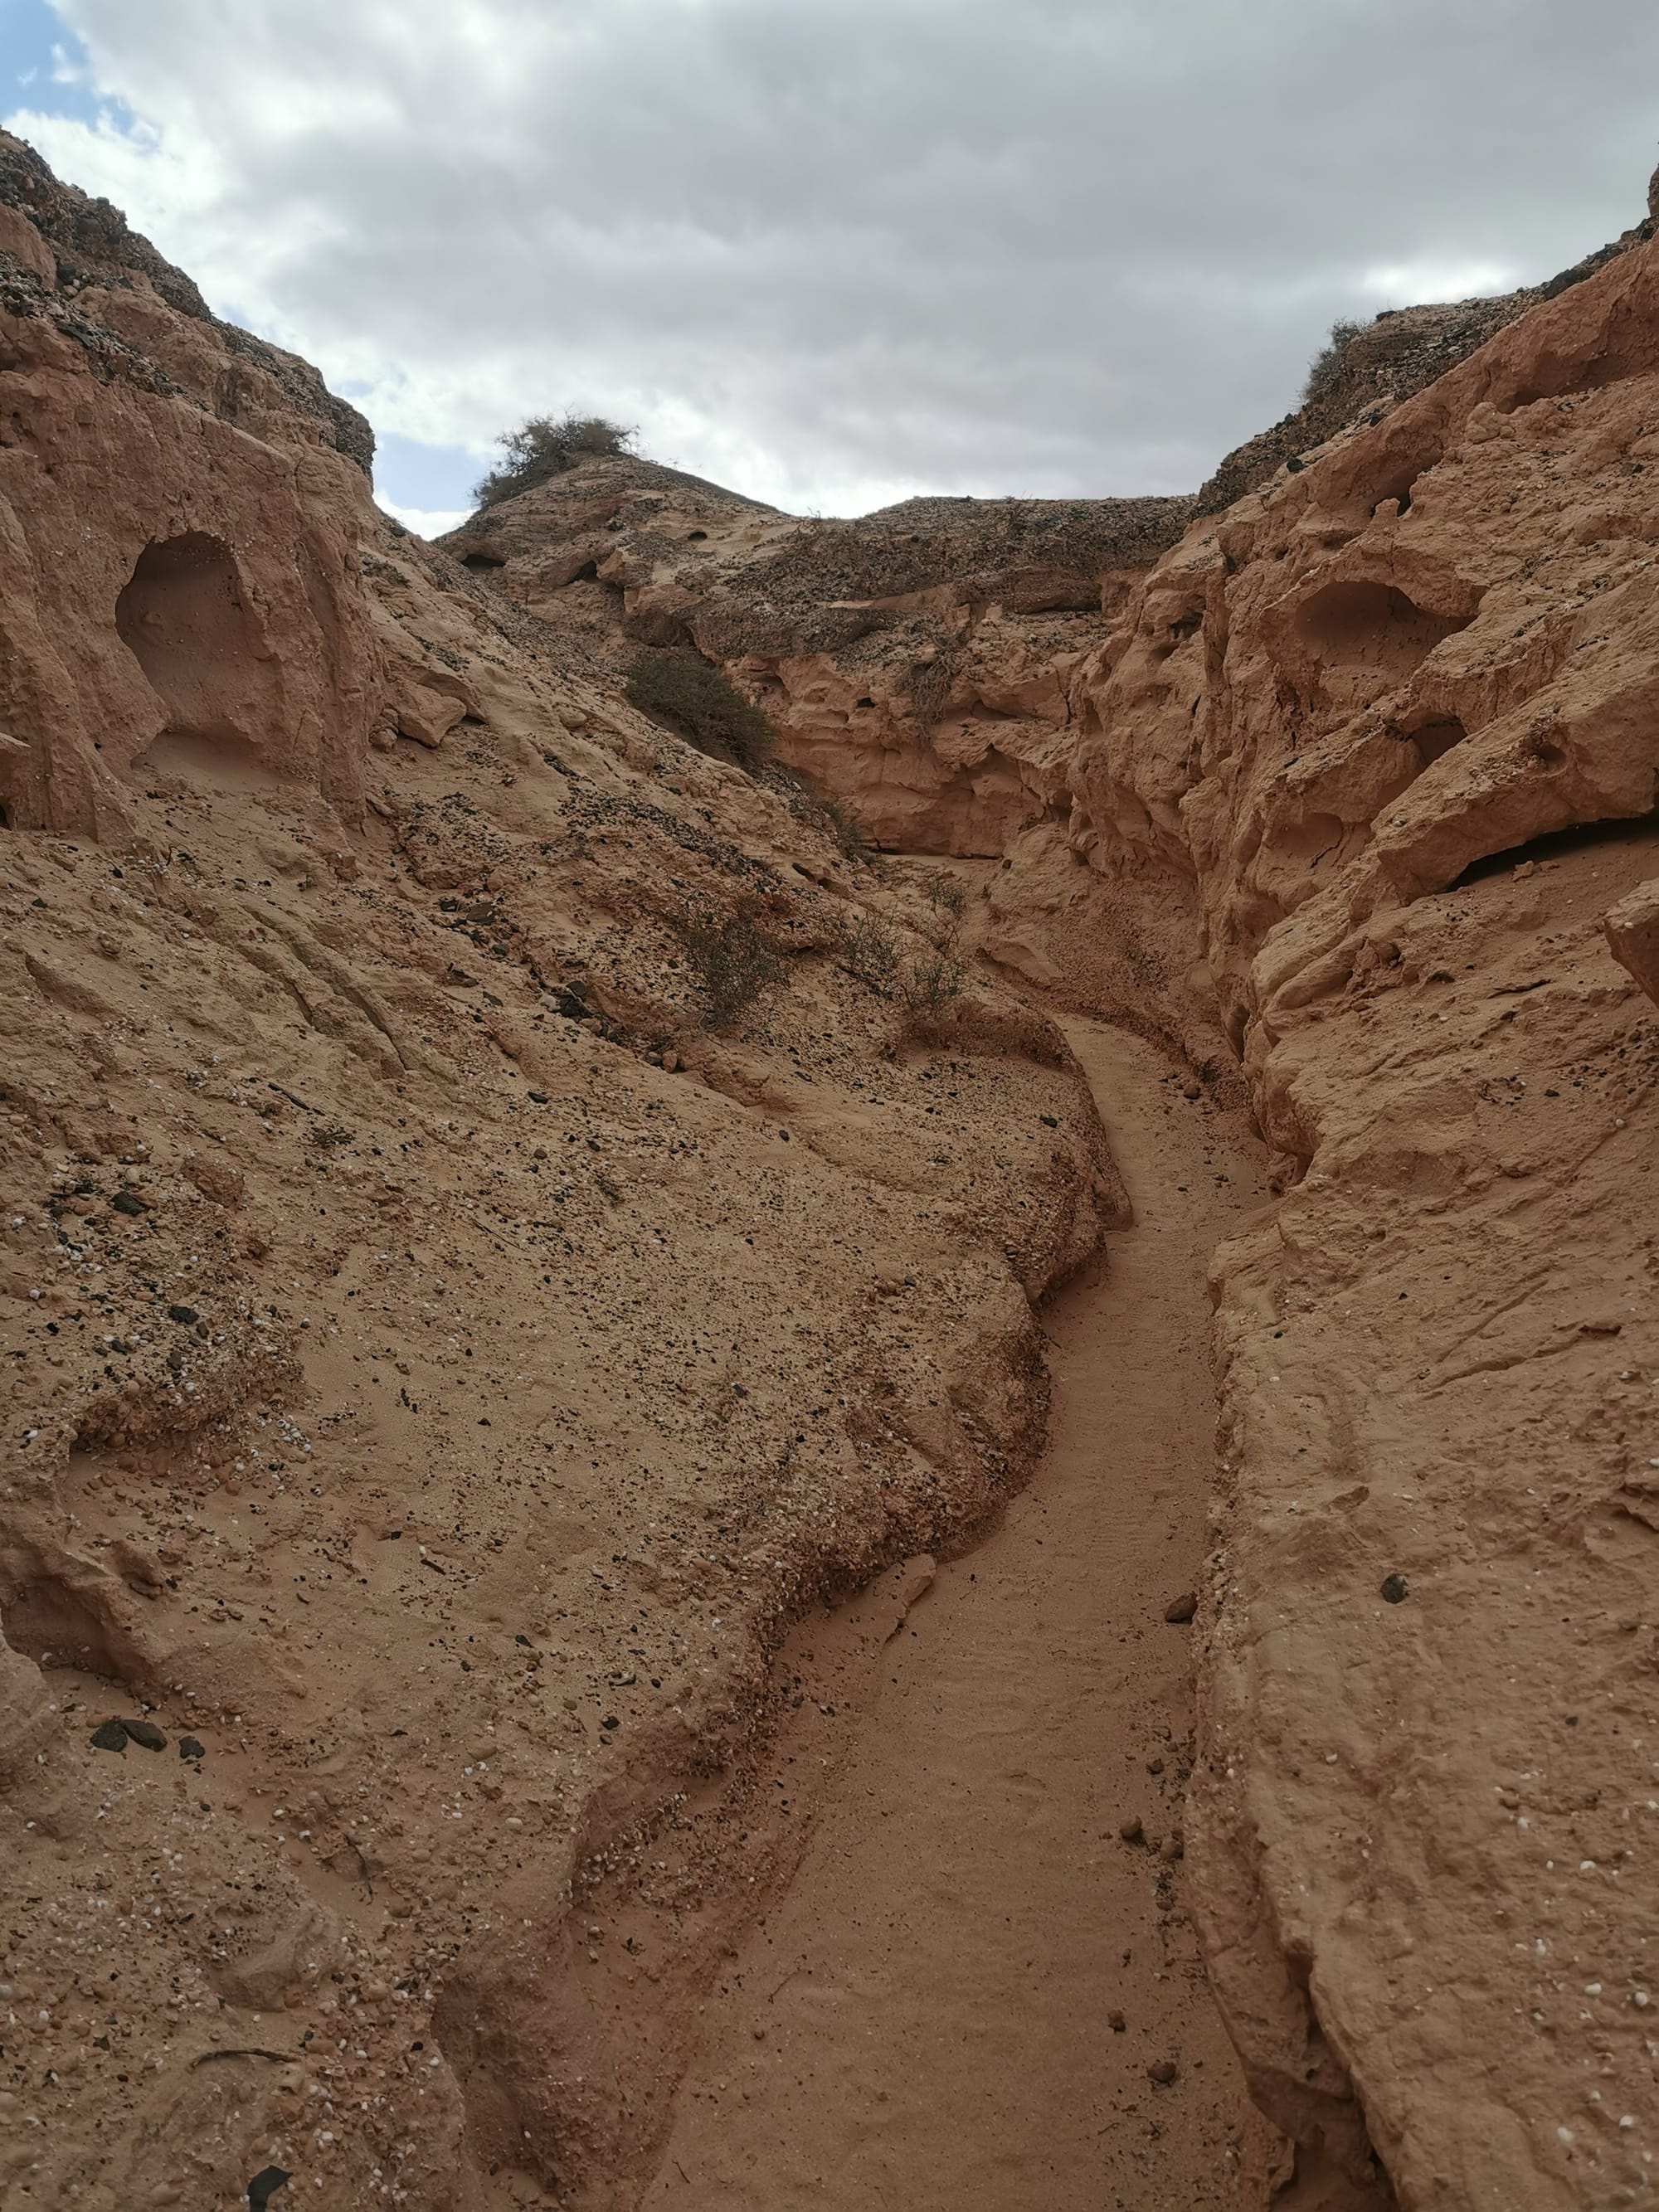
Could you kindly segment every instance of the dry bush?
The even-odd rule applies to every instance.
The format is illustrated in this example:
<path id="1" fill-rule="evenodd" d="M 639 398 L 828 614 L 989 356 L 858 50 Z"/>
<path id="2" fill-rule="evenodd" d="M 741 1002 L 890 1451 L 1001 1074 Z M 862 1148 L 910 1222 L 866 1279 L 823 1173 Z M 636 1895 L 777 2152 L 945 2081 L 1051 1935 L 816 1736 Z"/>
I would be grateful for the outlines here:
<path id="1" fill-rule="evenodd" d="M 905 673 L 903 687 L 917 718 L 927 723 L 937 720 L 948 704 L 963 660 L 960 650 L 952 647 L 946 647 L 912 662 Z"/>
<path id="2" fill-rule="evenodd" d="M 928 878 L 927 888 L 930 904 L 952 935 L 960 926 L 968 903 L 968 887 L 961 878 L 949 872 L 940 872 Z"/>
<path id="3" fill-rule="evenodd" d="M 476 497 L 486 507 L 568 471 L 584 459 L 599 456 L 620 456 L 633 453 L 635 432 L 601 417 L 567 415 L 560 420 L 534 416 L 499 441 L 503 459 L 476 486 Z"/>
<path id="4" fill-rule="evenodd" d="M 834 799 L 824 799 L 820 802 L 822 813 L 827 817 L 838 849 L 843 858 L 857 861 L 867 861 L 872 858 L 873 850 L 863 824 L 845 804 Z"/>
<path id="5" fill-rule="evenodd" d="M 703 1022 L 708 1028 L 720 1029 L 728 1026 L 768 988 L 783 980 L 786 967 L 772 945 L 745 918 L 699 915 L 689 918 L 682 932 L 693 970 L 705 999 Z"/>
<path id="6" fill-rule="evenodd" d="M 850 973 L 879 997 L 889 1000 L 895 995 L 900 977 L 901 958 L 899 943 L 892 929 L 874 916 L 860 915 L 844 926 L 842 941 L 842 961 Z"/>
<path id="7" fill-rule="evenodd" d="M 766 716 L 738 691 L 723 674 L 693 653 L 653 649 L 640 655 L 627 678 L 626 696 L 632 705 L 665 723 L 705 754 L 730 759 L 751 775 L 769 759 L 776 735 Z"/>
<path id="8" fill-rule="evenodd" d="M 1337 387 L 1343 372 L 1347 349 L 1365 325 L 1352 319 L 1340 319 L 1332 324 L 1326 343 L 1310 362 L 1301 398 L 1304 406 L 1328 397 Z"/>
<path id="9" fill-rule="evenodd" d="M 904 971 L 900 980 L 900 990 L 904 1004 L 913 1015 L 933 1012 L 961 993 L 967 974 L 962 961 L 943 949 L 916 958 Z"/>

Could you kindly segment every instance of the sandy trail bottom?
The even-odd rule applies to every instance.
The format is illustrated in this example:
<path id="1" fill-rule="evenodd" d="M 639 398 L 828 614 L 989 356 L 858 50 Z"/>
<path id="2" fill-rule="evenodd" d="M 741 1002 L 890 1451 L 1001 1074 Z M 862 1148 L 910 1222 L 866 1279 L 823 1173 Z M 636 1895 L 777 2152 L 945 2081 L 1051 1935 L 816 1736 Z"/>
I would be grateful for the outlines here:
<path id="1" fill-rule="evenodd" d="M 1272 2154 L 1208 1992 L 1182 1905 L 1178 1827 L 1192 1730 L 1191 1631 L 1164 1622 L 1169 1598 L 1193 1586 L 1201 1553 L 1214 1414 L 1204 1272 L 1208 1251 L 1235 1214 L 1261 1200 L 1261 1166 L 1206 1105 L 1185 1100 L 1158 1054 L 1126 1033 L 1079 1022 L 1069 1032 L 1096 1090 L 1137 1220 L 1047 1315 L 1054 1389 L 1051 1445 L 1036 1478 L 981 1547 L 943 1570 L 899 1635 L 791 1887 L 742 1945 L 708 2005 L 702 2049 L 684 2082 L 666 2154 L 642 2202 L 783 2212 L 797 2208 L 1157 2212 L 1255 2204 Z M 1120 1826 L 1138 1816 L 1146 1840 L 1126 1844 Z M 1160 2086 L 1148 2070 L 1169 2060 L 1176 2078 Z"/>

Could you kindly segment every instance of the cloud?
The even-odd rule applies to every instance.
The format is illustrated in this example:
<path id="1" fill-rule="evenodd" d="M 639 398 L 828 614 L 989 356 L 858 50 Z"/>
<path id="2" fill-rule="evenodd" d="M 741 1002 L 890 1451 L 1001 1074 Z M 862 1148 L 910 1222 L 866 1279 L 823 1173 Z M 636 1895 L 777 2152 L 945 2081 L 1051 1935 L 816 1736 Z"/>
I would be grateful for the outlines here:
<path id="1" fill-rule="evenodd" d="M 383 497 L 378 501 L 383 510 L 402 523 L 409 529 L 424 538 L 435 539 L 458 526 L 473 510 L 470 507 L 441 510 L 432 510 L 406 506 Z"/>
<path id="2" fill-rule="evenodd" d="M 598 9 L 552 0 L 56 0 L 112 110 L 95 120 L 36 113 L 10 118 L 66 175 L 113 198 L 228 311 L 313 358 L 388 432 L 484 459 L 495 434 L 529 412 L 579 407 L 638 425 L 643 450 L 785 505 L 848 513 L 920 489 L 1082 494 L 1192 489 L 1228 447 L 1287 410 L 1328 322 L 1437 290 L 1498 288 L 1550 273 L 1637 219 L 1659 128 L 1659 11 L 1639 1 L 1486 0 L 1478 10 L 1404 0 L 611 0 Z"/>

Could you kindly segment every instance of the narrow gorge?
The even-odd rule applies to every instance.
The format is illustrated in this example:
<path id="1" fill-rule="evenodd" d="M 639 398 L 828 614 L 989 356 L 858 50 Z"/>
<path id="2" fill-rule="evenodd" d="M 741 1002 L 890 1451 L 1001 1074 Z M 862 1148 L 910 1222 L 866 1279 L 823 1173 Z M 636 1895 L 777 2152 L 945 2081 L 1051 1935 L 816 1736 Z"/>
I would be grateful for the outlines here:
<path id="1" fill-rule="evenodd" d="M 1182 500 L 915 500 L 855 521 L 805 520 L 625 452 L 580 453 L 428 544 L 374 505 L 369 426 L 303 362 L 227 321 L 125 220 L 0 134 L 0 1820 L 9 1847 L 0 1996 L 0 2193 L 9 2206 L 397 2205 L 417 2211 L 882 2203 L 1529 2212 L 1647 2202 L 1659 2140 L 1651 2008 L 1659 1437 L 1654 1120 L 1659 1044 L 1659 249 L 1651 220 L 1531 291 L 1377 318 L 1304 404 Z M 759 712 L 775 752 L 720 741 L 640 678 L 648 658 Z"/>

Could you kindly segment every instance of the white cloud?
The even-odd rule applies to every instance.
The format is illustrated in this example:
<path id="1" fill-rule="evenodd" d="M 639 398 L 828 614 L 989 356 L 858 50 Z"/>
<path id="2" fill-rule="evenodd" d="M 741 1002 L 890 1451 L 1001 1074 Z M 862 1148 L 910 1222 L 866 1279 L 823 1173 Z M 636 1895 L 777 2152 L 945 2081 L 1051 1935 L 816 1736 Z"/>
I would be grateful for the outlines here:
<path id="1" fill-rule="evenodd" d="M 459 526 L 473 510 L 470 508 L 447 510 L 430 510 L 401 505 L 382 497 L 377 501 L 382 510 L 404 524 L 405 527 L 426 539 L 434 539 Z"/>
<path id="2" fill-rule="evenodd" d="M 1646 0 L 1582 0 L 1569 25 L 1557 0 L 1486 0 L 1477 11 L 1430 0 L 1188 0 L 1178 15 L 1152 0 L 618 0 L 583 10 L 538 0 L 399 0 L 396 7 L 313 0 L 56 0 L 88 53 L 94 87 L 142 123 L 13 118 L 63 173 L 116 200 L 214 300 L 352 386 L 380 428 L 485 457 L 496 432 L 530 412 L 576 406 L 639 425 L 642 448 L 779 503 L 846 513 L 917 489 L 1098 493 L 1192 488 L 1228 446 L 1285 411 L 1330 319 L 1431 291 L 1492 289 L 1552 272 L 1638 217 L 1656 131 L 1659 15 Z"/>

